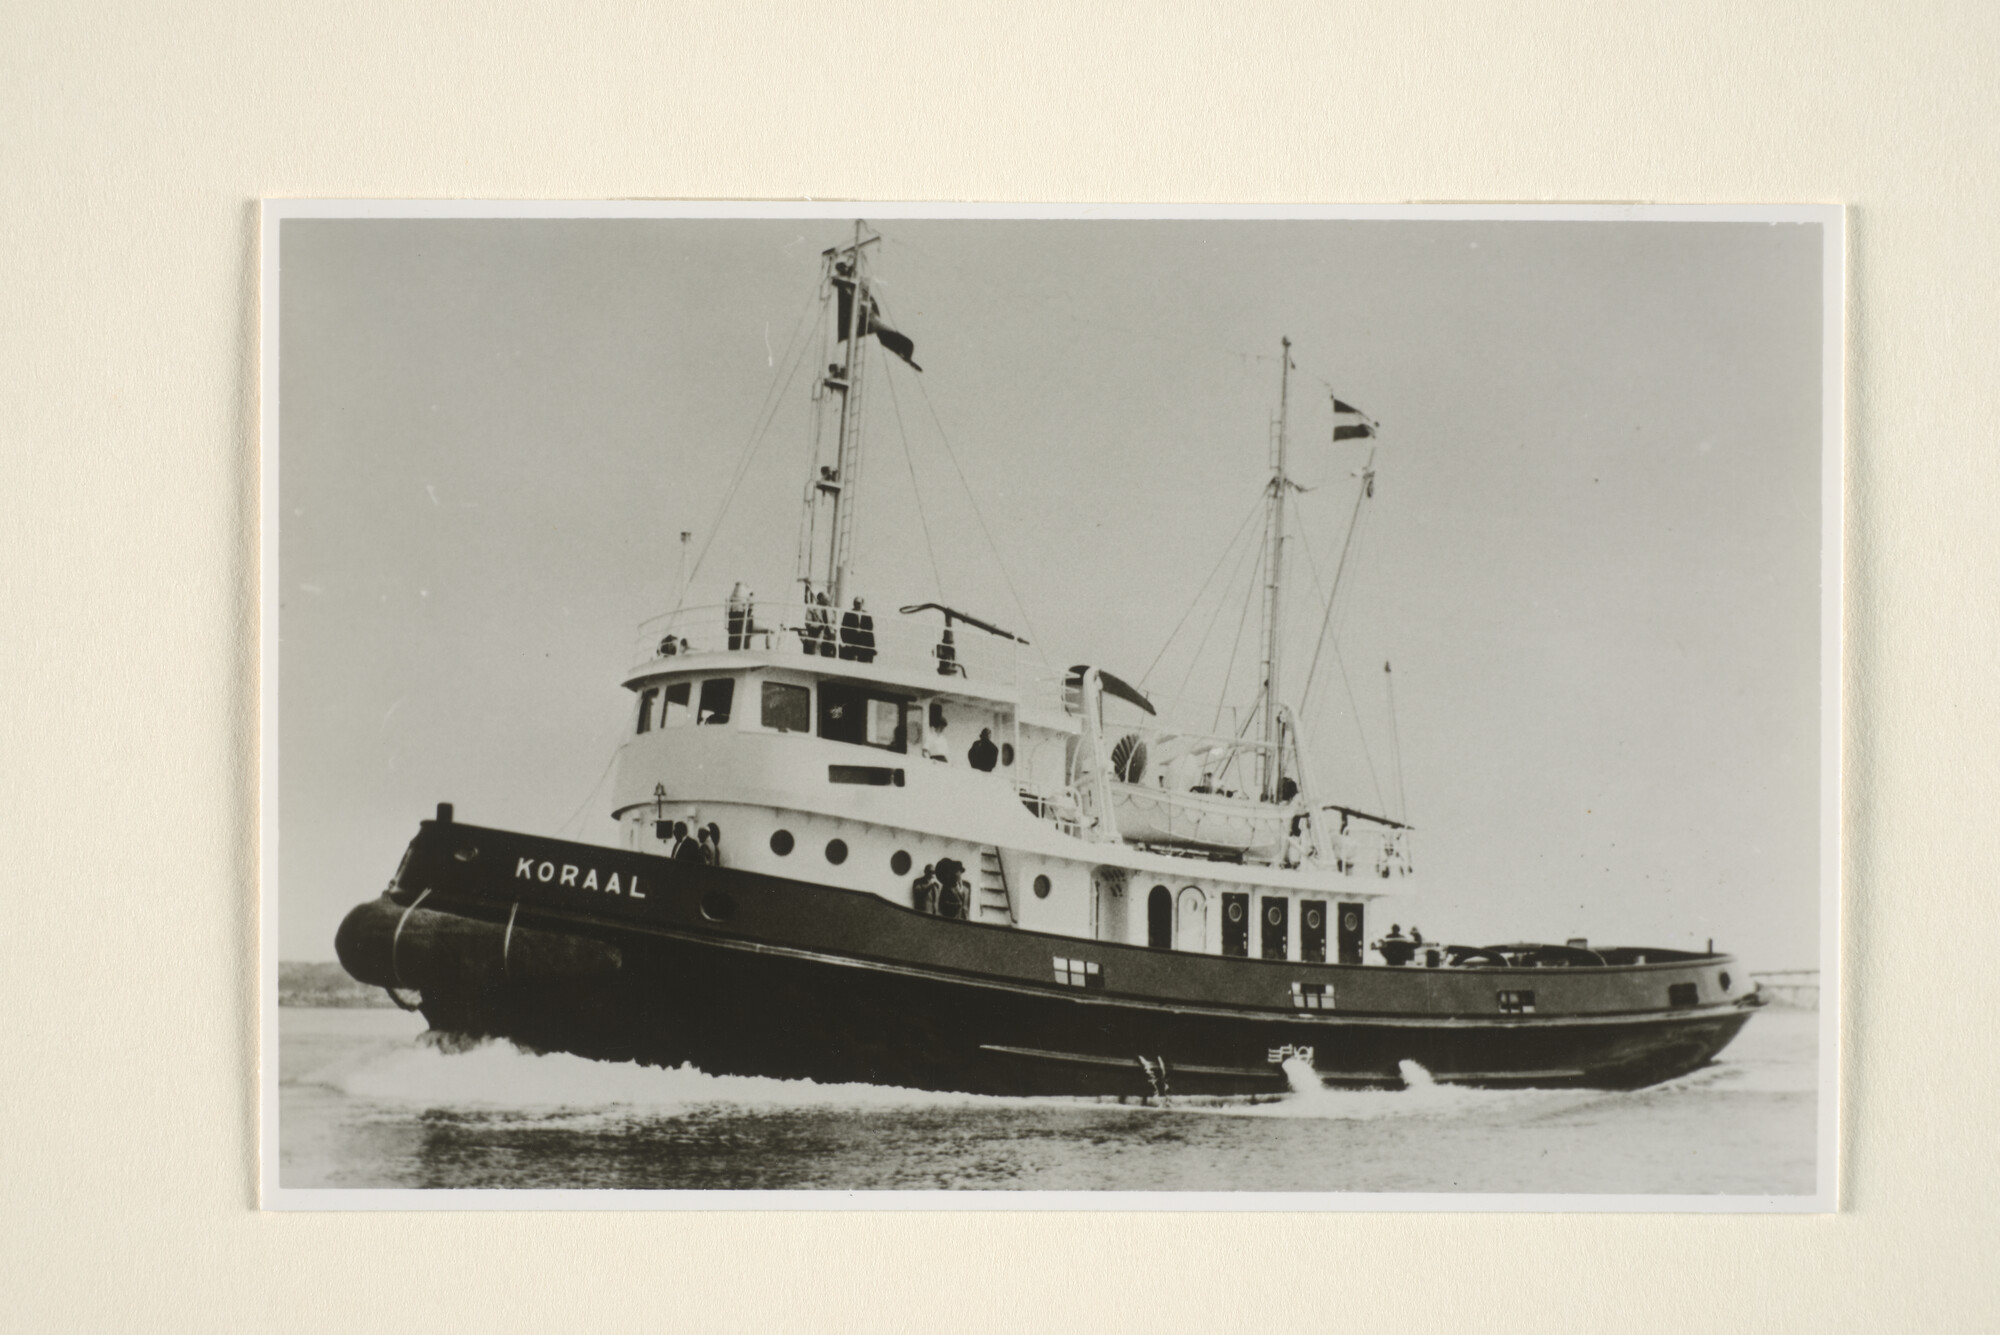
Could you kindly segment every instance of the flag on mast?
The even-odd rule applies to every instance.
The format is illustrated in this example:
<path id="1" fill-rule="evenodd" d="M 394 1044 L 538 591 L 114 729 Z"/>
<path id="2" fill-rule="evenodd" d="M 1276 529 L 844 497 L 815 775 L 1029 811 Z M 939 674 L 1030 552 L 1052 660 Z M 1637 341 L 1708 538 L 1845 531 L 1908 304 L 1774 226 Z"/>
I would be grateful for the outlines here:
<path id="1" fill-rule="evenodd" d="M 1336 443 L 1347 439 L 1375 438 L 1377 434 L 1377 424 L 1360 411 L 1335 396 L 1332 401 L 1334 414 L 1334 428 L 1331 440 Z"/>
<path id="2" fill-rule="evenodd" d="M 922 369 L 914 360 L 914 344 L 912 339 L 882 321 L 879 305 L 871 293 L 867 300 L 864 317 L 860 323 L 860 332 L 863 336 L 874 335 L 883 346 L 918 371 Z M 837 340 L 846 341 L 852 315 L 853 285 L 852 278 L 836 277 L 834 281 L 838 291 Z"/>

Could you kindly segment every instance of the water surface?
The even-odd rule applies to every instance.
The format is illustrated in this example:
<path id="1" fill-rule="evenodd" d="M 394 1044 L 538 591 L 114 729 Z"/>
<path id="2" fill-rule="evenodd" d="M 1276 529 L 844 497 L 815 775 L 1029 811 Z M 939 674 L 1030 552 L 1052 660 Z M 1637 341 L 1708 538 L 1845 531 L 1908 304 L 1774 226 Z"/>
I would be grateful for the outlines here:
<path id="1" fill-rule="evenodd" d="M 1492 1091 L 1423 1085 L 1400 1091 L 1308 1091 L 1273 1100 L 1140 1103 L 1000 1098 L 734 1077 L 524 1053 L 501 1041 L 454 1052 L 425 1038 L 423 1019 L 394 1010 L 280 1008 L 280 1175 L 284 1187 L 1181 1190 L 1808 1194 L 1814 1189 L 1816 1012 L 1768 1009 L 1709 1068 L 1644 1091 Z"/>

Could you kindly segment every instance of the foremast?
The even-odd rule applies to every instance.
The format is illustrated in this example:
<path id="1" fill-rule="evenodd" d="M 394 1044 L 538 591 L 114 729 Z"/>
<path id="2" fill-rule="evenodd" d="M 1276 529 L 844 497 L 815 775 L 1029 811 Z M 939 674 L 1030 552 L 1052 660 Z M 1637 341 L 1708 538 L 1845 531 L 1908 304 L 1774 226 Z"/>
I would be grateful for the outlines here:
<path id="1" fill-rule="evenodd" d="M 865 348 L 875 306 L 867 266 L 870 248 L 881 240 L 857 220 L 852 242 L 823 252 L 821 305 L 830 309 L 828 344 L 837 352 L 821 359 L 827 368 L 814 392 L 816 406 L 811 476 L 805 500 L 798 578 L 804 589 L 804 601 L 811 602 L 816 594 L 825 594 L 835 609 L 845 606 L 850 592 L 859 512 L 859 487 L 862 465 L 862 396 L 866 363 Z M 826 462 L 825 420 L 830 399 L 835 413 L 831 463 Z"/>

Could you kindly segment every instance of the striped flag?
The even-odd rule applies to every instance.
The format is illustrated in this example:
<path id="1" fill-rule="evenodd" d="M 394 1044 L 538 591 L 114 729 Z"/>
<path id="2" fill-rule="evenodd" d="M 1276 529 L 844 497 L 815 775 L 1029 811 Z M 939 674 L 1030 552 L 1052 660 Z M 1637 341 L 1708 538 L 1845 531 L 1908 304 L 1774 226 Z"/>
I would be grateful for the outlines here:
<path id="1" fill-rule="evenodd" d="M 1337 443 L 1344 440 L 1377 437 L 1376 423 L 1352 406 L 1334 396 L 1333 401 L 1334 421 L 1333 442 Z"/>

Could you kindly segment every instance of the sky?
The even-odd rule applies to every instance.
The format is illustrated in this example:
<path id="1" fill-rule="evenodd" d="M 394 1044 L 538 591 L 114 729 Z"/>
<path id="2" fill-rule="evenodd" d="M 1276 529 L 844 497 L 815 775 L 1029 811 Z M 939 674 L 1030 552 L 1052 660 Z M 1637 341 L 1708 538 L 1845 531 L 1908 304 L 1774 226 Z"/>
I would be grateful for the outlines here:
<path id="1" fill-rule="evenodd" d="M 935 597 L 1029 634 L 1053 663 L 1093 662 L 1206 713 L 1255 694 L 1252 552 L 1280 376 L 1279 338 L 1291 338 L 1289 465 L 1299 493 L 1287 553 L 1289 681 L 1301 685 L 1340 551 L 1349 549 L 1331 635 L 1303 718 L 1315 780 L 1327 801 L 1408 817 L 1416 870 L 1390 914 L 1449 941 L 1559 939 L 1731 949 L 1753 968 L 1807 967 L 1818 961 L 1821 740 L 1822 236 L 1817 224 L 1503 221 L 953 221 L 884 220 L 873 269 L 888 321 L 913 338 L 921 373 L 874 355 L 854 586 L 879 609 Z M 340 916 L 384 886 L 417 822 L 446 800 L 470 823 L 609 838 L 608 772 L 631 710 L 621 683 L 641 622 L 674 604 L 683 530 L 702 553 L 688 602 L 718 602 L 737 579 L 777 600 L 793 578 L 816 346 L 793 335 L 814 309 L 821 251 L 853 234 L 839 220 L 290 220 L 281 225 L 278 466 L 278 907 L 284 958 L 329 959 Z M 1377 442 L 1330 442 L 1334 392 L 1382 423 Z M 1347 541 L 1370 445 L 1377 484 Z"/>

